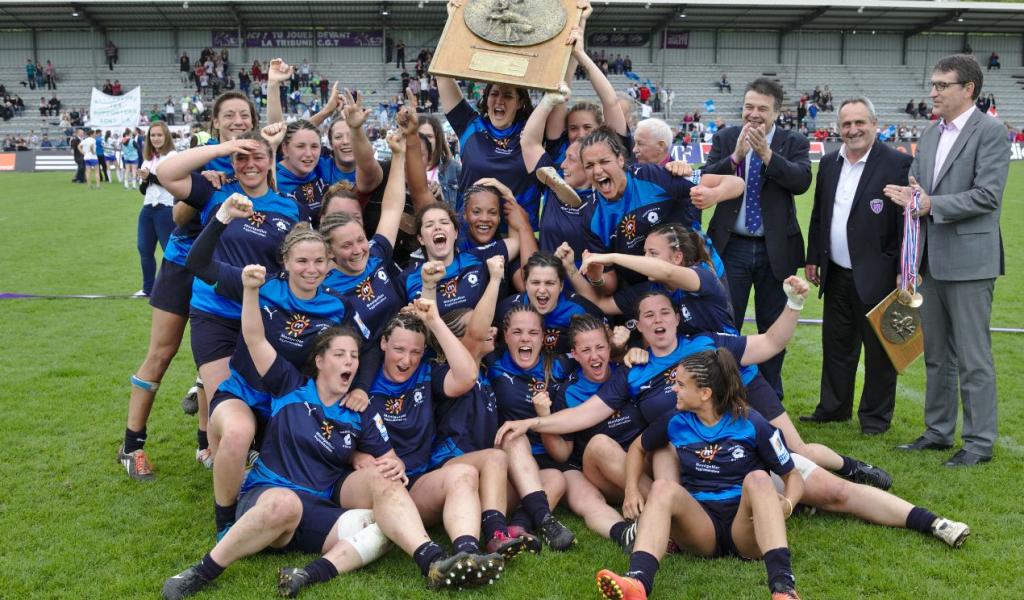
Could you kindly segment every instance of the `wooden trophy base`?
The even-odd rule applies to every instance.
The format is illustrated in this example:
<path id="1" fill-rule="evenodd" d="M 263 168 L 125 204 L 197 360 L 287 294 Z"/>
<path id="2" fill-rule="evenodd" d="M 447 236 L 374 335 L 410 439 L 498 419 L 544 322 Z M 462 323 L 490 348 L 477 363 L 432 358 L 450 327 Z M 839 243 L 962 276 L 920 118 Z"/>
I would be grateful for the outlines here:
<path id="1" fill-rule="evenodd" d="M 887 296 L 866 315 L 869 322 L 896 370 L 901 373 L 923 354 L 923 333 L 918 309 L 900 304 L 897 299 L 898 288 Z"/>
<path id="2" fill-rule="evenodd" d="M 571 29 L 579 24 L 582 10 L 576 7 L 576 0 L 527 0 L 522 6 L 527 10 L 540 6 L 560 5 L 565 11 L 565 25 L 549 39 L 532 45 L 521 45 L 530 38 L 523 31 L 534 31 L 546 22 L 550 26 L 551 19 L 543 14 L 527 13 L 526 17 L 535 21 L 538 26 L 526 22 L 517 29 L 510 29 L 495 18 L 489 18 L 499 3 L 494 0 L 464 0 L 463 5 L 457 7 L 445 25 L 428 71 L 431 75 L 511 85 L 547 91 L 557 91 L 564 78 L 572 50 L 565 42 Z M 485 39 L 472 30 L 466 20 L 467 10 L 471 21 L 476 14 L 477 30 L 494 39 L 505 37 L 516 40 L 508 43 L 499 43 Z"/>

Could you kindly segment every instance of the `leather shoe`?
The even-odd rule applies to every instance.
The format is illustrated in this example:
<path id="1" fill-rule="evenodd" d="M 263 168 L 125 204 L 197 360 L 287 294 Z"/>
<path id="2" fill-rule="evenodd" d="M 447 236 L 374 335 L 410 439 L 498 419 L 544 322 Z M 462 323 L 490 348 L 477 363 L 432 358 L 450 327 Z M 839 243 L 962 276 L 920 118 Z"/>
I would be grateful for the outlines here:
<path id="1" fill-rule="evenodd" d="M 947 450 L 952 448 L 952 444 L 944 444 L 933 442 L 922 436 L 912 442 L 899 445 L 895 449 L 907 451 L 934 450 Z"/>
<path id="2" fill-rule="evenodd" d="M 983 463 L 990 462 L 992 457 L 980 455 L 963 449 L 961 449 L 943 464 L 947 467 L 972 466 Z"/>
<path id="3" fill-rule="evenodd" d="M 844 418 L 824 416 L 815 413 L 808 415 L 799 415 L 799 422 L 812 423 L 820 423 L 818 424 L 836 422 L 842 422 L 850 420 L 850 417 Z"/>

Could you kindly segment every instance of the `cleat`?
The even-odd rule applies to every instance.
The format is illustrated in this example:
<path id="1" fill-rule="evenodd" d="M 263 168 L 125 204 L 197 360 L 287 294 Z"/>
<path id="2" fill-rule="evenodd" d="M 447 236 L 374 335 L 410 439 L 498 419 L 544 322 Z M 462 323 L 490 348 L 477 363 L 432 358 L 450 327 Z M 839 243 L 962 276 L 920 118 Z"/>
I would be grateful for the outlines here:
<path id="1" fill-rule="evenodd" d="M 946 543 L 953 548 L 957 548 L 961 547 L 966 539 L 970 534 L 970 530 L 968 525 L 964 523 L 954 521 L 939 517 L 932 525 L 932 535 Z"/>
<path id="2" fill-rule="evenodd" d="M 198 411 L 198 386 L 192 386 L 181 400 L 181 408 L 186 415 L 195 415 Z"/>
<path id="3" fill-rule="evenodd" d="M 126 470 L 129 477 L 137 481 L 148 481 L 153 480 L 155 476 L 152 471 L 152 466 L 147 456 L 142 448 L 138 449 L 130 453 L 125 454 L 123 444 L 118 451 L 118 460 Z"/>
<path id="4" fill-rule="evenodd" d="M 214 458 L 212 452 L 208 447 L 204 449 L 197 449 L 195 456 L 197 462 L 207 469 L 212 469 L 214 461 Z"/>
<path id="5" fill-rule="evenodd" d="M 616 541 L 626 554 L 630 554 L 632 553 L 636 537 L 637 529 L 637 521 L 632 521 L 626 529 L 621 533 L 620 537 Z"/>
<path id="6" fill-rule="evenodd" d="M 607 600 L 646 600 L 647 596 L 646 592 L 642 584 L 638 580 L 628 577 L 621 576 L 607 569 L 603 569 L 596 574 L 596 580 L 599 593 Z"/>
<path id="7" fill-rule="evenodd" d="M 176 600 L 190 596 L 196 593 L 210 582 L 200 576 L 195 566 L 193 566 L 180 573 L 166 580 L 162 589 L 162 595 L 165 600 Z"/>
<path id="8" fill-rule="evenodd" d="M 682 554 L 682 549 L 678 546 L 674 540 L 670 538 L 667 544 L 666 554 Z"/>
<path id="9" fill-rule="evenodd" d="M 283 567 L 278 570 L 278 592 L 280 596 L 290 598 L 296 597 L 302 588 L 310 584 L 309 582 L 310 576 L 304 569 L 295 567 Z"/>
<path id="10" fill-rule="evenodd" d="M 500 531 L 496 531 L 494 535 L 486 544 L 486 550 L 488 554 L 500 554 L 505 560 L 509 560 L 527 549 L 527 540 L 523 537 L 510 537 Z M 538 546 L 540 541 L 537 541 Z"/>
<path id="11" fill-rule="evenodd" d="M 467 575 L 475 564 L 469 553 L 461 552 L 454 555 L 443 558 L 431 563 L 427 575 L 427 586 L 431 589 L 438 589 L 446 587 L 461 587 L 460 583 L 466 580 Z"/>
<path id="12" fill-rule="evenodd" d="M 795 589 L 791 588 L 781 591 L 773 591 L 771 595 L 771 600 L 800 600 L 800 599 Z"/>
<path id="13" fill-rule="evenodd" d="M 529 552 L 534 554 L 538 554 L 542 551 L 542 546 L 539 539 L 521 527 L 516 525 L 512 525 L 507 528 L 508 533 L 508 537 L 515 538 L 520 538 L 524 539 L 525 545 L 524 549 Z"/>
<path id="14" fill-rule="evenodd" d="M 569 549 L 575 542 L 575 536 L 572 531 L 557 520 L 552 514 L 548 514 L 542 521 L 539 528 L 540 532 L 540 536 L 548 545 L 552 550 L 561 552 Z"/>
<path id="15" fill-rule="evenodd" d="M 482 586 L 492 584 L 500 575 L 504 568 L 505 560 L 501 554 L 493 553 L 486 554 L 469 554 L 468 560 L 471 565 L 468 579 L 467 584 L 473 586 Z"/>
<path id="16" fill-rule="evenodd" d="M 850 479 L 856 483 L 869 485 L 882 490 L 887 490 L 891 488 L 893 481 L 891 475 L 882 469 L 861 461 L 857 460 L 857 465 Z"/>

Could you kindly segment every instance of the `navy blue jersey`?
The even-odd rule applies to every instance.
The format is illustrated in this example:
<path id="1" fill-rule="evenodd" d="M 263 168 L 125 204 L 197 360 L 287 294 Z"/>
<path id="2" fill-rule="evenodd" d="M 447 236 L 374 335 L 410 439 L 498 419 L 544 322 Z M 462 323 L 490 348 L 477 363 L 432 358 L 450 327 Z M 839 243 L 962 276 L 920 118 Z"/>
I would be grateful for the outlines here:
<path id="1" fill-rule="evenodd" d="M 521 369 L 513 360 L 507 351 L 497 351 L 484 359 L 488 368 L 487 375 L 497 397 L 500 422 L 537 417 L 533 403 L 534 393 L 545 391 L 568 375 L 570 361 L 562 356 L 551 359 L 550 372 L 545 373 L 545 360 L 541 360 L 532 369 Z M 533 454 L 542 454 L 546 453 L 539 434 L 530 431 L 529 436 Z"/>
<path id="2" fill-rule="evenodd" d="M 328 406 L 319 398 L 315 380 L 304 377 L 286 360 L 279 355 L 263 378 L 263 383 L 273 396 L 272 413 L 256 464 L 244 481 L 241 493 L 257 487 L 272 486 L 307 492 L 325 498 L 331 498 L 337 481 L 351 469 L 352 453 L 358 451 L 379 457 L 391 450 L 388 432 L 380 415 L 371 409 L 359 414 L 343 406 L 340 401 Z"/>
<path id="3" fill-rule="evenodd" d="M 449 398 L 443 391 L 443 386 L 438 386 L 435 402 L 435 418 L 436 430 L 433 454 L 435 458 L 441 455 L 448 456 L 457 453 L 464 454 L 492 447 L 498 426 L 497 400 L 491 383 L 481 374 L 470 391 L 456 398 Z M 450 369 L 446 364 L 435 371 L 434 376 L 443 379 Z"/>
<path id="4" fill-rule="evenodd" d="M 559 174 L 564 175 L 560 167 L 566 156 L 566 153 L 570 144 L 568 136 L 568 129 L 558 139 L 552 140 L 545 139 L 544 144 L 545 152 L 557 167 Z M 619 136 L 627 155 L 626 160 L 627 164 L 631 164 L 633 160 L 632 150 L 634 146 L 634 137 L 632 132 L 627 126 L 626 136 Z"/>
<path id="5" fill-rule="evenodd" d="M 680 464 L 680 483 L 697 501 L 736 501 L 741 497 L 743 480 L 748 473 L 757 470 L 769 470 L 782 476 L 794 469 L 794 464 L 781 432 L 772 426 L 758 413 L 751 409 L 747 418 L 725 415 L 713 426 L 707 426 L 693 413 L 686 411 L 669 412 L 648 427 L 642 434 L 642 444 L 645 450 L 654 451 L 670 443 L 676 450 Z"/>
<path id="6" fill-rule="evenodd" d="M 588 238 L 587 233 L 593 208 L 593 191 L 589 189 L 576 190 L 583 203 L 578 207 L 572 207 L 562 204 L 550 189 L 545 189 L 542 198 L 542 206 L 540 219 L 539 246 L 541 251 L 552 253 L 565 241 L 574 250 L 577 267 L 581 264 L 583 250 L 587 249 Z M 537 165 L 538 169 L 547 166 L 554 166 L 546 153 Z"/>
<path id="7" fill-rule="evenodd" d="M 648 164 L 636 164 L 626 169 L 626 186 L 623 196 L 615 201 L 609 201 L 595 191 L 595 202 L 590 224 L 588 247 L 593 252 L 614 252 L 642 255 L 646 236 L 661 224 L 679 223 L 697 232 L 701 232 L 701 212 L 690 202 L 689 191 L 695 185 L 690 179 L 671 175 L 664 167 Z M 720 277 L 724 274 L 724 266 L 708 237 L 704 235 L 706 246 Z M 627 276 L 629 281 L 643 280 L 630 270 L 618 269 Z"/>
<path id="8" fill-rule="evenodd" d="M 370 332 L 370 339 L 378 338 L 387 323 L 406 302 L 403 292 L 395 279 L 393 261 L 393 248 L 387 238 L 381 235 L 376 235 L 369 241 L 369 257 L 365 269 L 359 275 L 349 275 L 333 268 L 328 274 L 324 283 L 335 292 L 344 295 L 358 317 L 360 325 Z"/>
<path id="9" fill-rule="evenodd" d="M 705 265 L 693 267 L 700 281 L 700 289 L 696 292 L 688 292 L 681 290 L 670 291 L 660 283 L 647 281 L 626 287 L 620 287 L 613 296 L 616 305 L 622 313 L 628 328 L 634 331 L 636 323 L 638 302 L 648 291 L 655 290 L 664 292 L 670 296 L 673 306 L 679 307 L 680 323 L 678 330 L 681 335 L 693 335 L 705 332 L 727 333 L 735 336 L 739 333 L 732 323 L 732 313 L 727 293 L 718 277 Z"/>
<path id="10" fill-rule="evenodd" d="M 604 319 L 604 315 L 600 309 L 584 298 L 574 292 L 563 290 L 554 309 L 542 316 L 544 331 L 543 345 L 546 351 L 561 355 L 570 352 L 568 336 L 568 331 L 572 316 L 580 314 L 588 314 Z M 516 304 L 527 305 L 531 302 L 525 292 L 508 297 L 499 304 L 496 311 L 496 322 L 501 323 L 509 310 Z"/>
<path id="11" fill-rule="evenodd" d="M 485 263 L 472 252 L 456 252 L 454 259 L 445 272 L 437 287 L 437 307 L 441 315 L 458 308 L 474 308 L 478 303 L 489 281 L 489 272 Z M 403 271 L 400 280 L 403 284 L 405 297 L 410 301 L 421 296 L 422 288 L 421 265 L 413 263 Z"/>
<path id="12" fill-rule="evenodd" d="M 276 172 L 278 191 L 281 195 L 294 199 L 303 210 L 303 215 L 308 218 L 315 229 L 319 224 L 319 216 L 322 204 L 322 198 L 330 184 L 323 175 L 320 166 L 331 159 L 321 158 L 318 166 L 305 176 L 300 176 L 294 173 L 283 164 L 278 162 Z"/>
<path id="13" fill-rule="evenodd" d="M 405 464 L 407 474 L 411 477 L 424 473 L 428 469 L 434 436 L 434 419 L 433 396 L 436 390 L 443 392 L 444 375 L 447 371 L 445 366 L 429 364 L 425 358 L 409 379 L 402 383 L 396 383 L 389 380 L 384 373 L 382 365 L 369 391 L 370 410 L 380 413 L 386 425 L 396 452 Z"/>
<path id="14" fill-rule="evenodd" d="M 464 99 L 445 116 L 459 137 L 462 166 L 459 183 L 459 194 L 455 201 L 456 212 L 462 215 L 464 200 L 462 192 L 480 178 L 493 177 L 508 187 L 529 216 L 531 225 L 536 232 L 538 225 L 540 186 L 533 174 L 527 172 L 520 144 L 520 135 L 525 122 L 520 120 L 503 129 L 495 127 L 477 113 Z"/>
<path id="15" fill-rule="evenodd" d="M 667 355 L 659 357 L 652 354 L 646 364 L 618 370 L 601 386 L 596 395 L 613 410 L 620 411 L 628 404 L 632 403 L 638 408 L 646 426 L 675 409 L 676 395 L 672 388 L 675 382 L 677 365 L 686 357 L 699 352 L 723 347 L 729 350 L 739 362 L 745 350 L 747 338 L 717 334 L 703 334 L 703 335 L 679 337 L 676 349 Z M 748 374 L 750 381 L 757 374 L 754 366 L 753 372 Z"/>
<path id="16" fill-rule="evenodd" d="M 568 461 L 577 464 L 582 464 L 582 455 L 586 445 L 594 435 L 603 434 L 610 437 L 625 448 L 640 434 L 646 424 L 635 404 L 627 403 L 617 410 L 605 421 L 573 435 L 571 439 L 574 443 L 572 455 L 575 459 Z M 586 378 L 582 369 L 577 369 L 563 382 L 556 386 L 553 404 L 565 408 L 572 408 L 580 405 L 596 394 L 603 384 L 602 382 L 594 382 Z M 612 376 L 618 371 L 627 369 L 612 362 L 608 367 Z"/>
<path id="17" fill-rule="evenodd" d="M 300 218 L 300 208 L 293 199 L 282 196 L 269 189 L 263 196 L 251 198 L 254 212 L 248 219 L 233 219 L 221 237 L 214 256 L 216 262 L 240 268 L 250 264 L 260 264 L 265 266 L 270 273 L 280 270 L 279 249 L 288 232 Z M 215 292 L 214 287 L 196 277 L 193 284 L 191 306 L 198 310 L 225 318 L 239 319 L 241 314 L 241 304 Z M 213 218 L 218 208 L 232 193 L 245 193 L 239 183 L 231 183 L 214 193 L 201 211 L 201 219 L 204 226 Z"/>

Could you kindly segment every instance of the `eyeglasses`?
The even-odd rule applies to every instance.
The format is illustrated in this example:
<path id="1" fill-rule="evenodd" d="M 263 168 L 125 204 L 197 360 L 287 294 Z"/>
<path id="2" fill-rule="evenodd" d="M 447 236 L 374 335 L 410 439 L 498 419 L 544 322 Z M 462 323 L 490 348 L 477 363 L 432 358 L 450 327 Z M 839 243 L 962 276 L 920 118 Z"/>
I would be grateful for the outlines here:
<path id="1" fill-rule="evenodd" d="M 930 86 L 940 92 L 944 91 L 953 85 L 964 85 L 970 82 L 966 81 L 947 82 L 939 81 L 931 81 Z"/>

